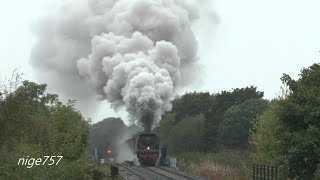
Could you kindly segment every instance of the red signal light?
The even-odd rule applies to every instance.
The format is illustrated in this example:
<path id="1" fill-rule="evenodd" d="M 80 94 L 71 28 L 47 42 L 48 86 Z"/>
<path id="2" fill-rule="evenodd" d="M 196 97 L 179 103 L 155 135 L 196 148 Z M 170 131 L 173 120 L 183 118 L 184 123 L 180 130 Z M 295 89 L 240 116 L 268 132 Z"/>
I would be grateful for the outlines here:
<path id="1" fill-rule="evenodd" d="M 111 155 L 112 153 L 111 149 L 107 149 L 107 155 Z"/>
<path id="2" fill-rule="evenodd" d="M 147 150 L 150 150 L 150 147 L 147 147 Z"/>

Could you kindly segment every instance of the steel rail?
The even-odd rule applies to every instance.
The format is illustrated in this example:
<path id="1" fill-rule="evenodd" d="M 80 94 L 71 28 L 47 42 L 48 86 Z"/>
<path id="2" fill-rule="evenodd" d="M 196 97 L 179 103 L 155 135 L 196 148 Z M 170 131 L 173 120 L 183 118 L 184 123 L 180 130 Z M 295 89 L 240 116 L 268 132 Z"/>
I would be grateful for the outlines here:
<path id="1" fill-rule="evenodd" d="M 188 179 L 195 180 L 197 180 L 195 178 L 188 176 L 179 172 L 178 172 L 164 168 L 160 166 L 155 166 L 155 167 L 163 170 L 169 172 L 183 177 Z"/>
<path id="2" fill-rule="evenodd" d="M 164 177 L 171 180 L 175 180 L 175 179 L 170 177 L 166 175 L 156 171 L 148 167 L 146 167 L 144 168 L 152 172 Z"/>
<path id="3" fill-rule="evenodd" d="M 125 163 L 121 163 L 120 165 L 134 174 L 140 178 L 144 180 L 148 180 L 148 179 L 144 177 L 140 174 L 129 167 L 125 165 L 123 164 Z M 123 175 L 121 176 L 126 179 Z"/>

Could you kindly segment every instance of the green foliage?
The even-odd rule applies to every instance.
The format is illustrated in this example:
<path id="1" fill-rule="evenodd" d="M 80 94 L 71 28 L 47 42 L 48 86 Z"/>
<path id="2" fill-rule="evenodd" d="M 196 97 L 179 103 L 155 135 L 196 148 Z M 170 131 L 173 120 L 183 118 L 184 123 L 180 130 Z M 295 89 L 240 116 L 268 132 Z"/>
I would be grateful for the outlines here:
<path id="1" fill-rule="evenodd" d="M 244 102 L 249 99 L 259 99 L 263 97 L 263 92 L 257 91 L 256 87 L 250 86 L 252 87 L 240 88 L 242 89 L 237 88 L 232 90 L 233 91 L 223 91 L 220 93 L 213 95 L 215 96 L 213 104 L 209 110 L 209 112 L 205 115 L 206 121 L 205 122 L 206 129 L 205 138 L 207 143 L 206 147 L 207 151 L 214 150 L 215 150 L 219 141 L 219 136 L 218 132 L 219 126 L 222 121 L 224 113 L 227 110 L 231 107 L 235 105 L 238 105 Z"/>
<path id="2" fill-rule="evenodd" d="M 85 152 L 89 134 L 89 125 L 78 111 L 73 108 L 74 101 L 70 101 L 67 105 L 62 104 L 58 99 L 58 95 L 46 93 L 46 85 L 42 84 L 41 85 L 28 81 L 24 81 L 14 89 L 5 90 L 9 88 L 1 86 L 0 113 L 0 179 L 91 179 L 95 176 L 105 177 L 107 175 L 96 168 L 88 157 Z M 21 165 L 17 165 L 19 158 L 44 158 L 44 156 L 64 156 L 58 165 L 51 166 L 47 165 L 35 166 L 31 168 Z"/>
<path id="3" fill-rule="evenodd" d="M 288 172 L 287 173 L 290 178 L 304 179 L 313 179 L 316 171 L 320 162 L 320 120 L 320 98 L 320 64 L 315 64 L 310 67 L 301 70 L 300 78 L 297 80 L 293 80 L 289 75 L 285 75 L 281 78 L 287 89 L 283 97 L 278 100 L 271 110 L 260 118 L 256 125 L 256 131 L 253 135 L 253 144 L 256 146 L 257 150 L 254 155 L 257 161 L 267 161 L 271 163 L 281 164 Z M 267 148 L 268 145 L 272 146 L 269 153 L 262 148 Z"/>
<path id="4" fill-rule="evenodd" d="M 52 112 L 51 123 L 51 129 L 50 134 L 53 138 L 50 142 L 51 152 L 59 152 L 60 154 L 64 154 L 64 158 L 74 160 L 78 159 L 78 157 L 82 155 L 86 148 L 89 135 L 89 131 L 88 124 L 83 118 L 80 113 L 73 109 L 73 104 L 66 105 L 59 104 L 51 108 Z"/>
<path id="5" fill-rule="evenodd" d="M 225 112 L 222 118 L 222 122 L 219 126 L 219 131 L 218 129 L 220 143 L 226 145 L 237 145 L 247 144 L 249 135 L 250 124 L 254 121 L 257 116 L 265 111 L 268 107 L 268 101 L 261 99 L 250 99 L 240 104 L 232 106 L 227 110 Z"/>
<path id="6" fill-rule="evenodd" d="M 169 151 L 174 153 L 183 152 L 188 152 L 201 151 L 203 147 L 203 143 L 202 139 L 204 130 L 204 119 L 203 115 L 196 115 L 198 116 L 194 116 L 186 117 L 185 119 L 181 121 L 172 128 L 171 129 L 168 136 L 169 141 L 168 144 Z"/>
<path id="7" fill-rule="evenodd" d="M 167 146 L 169 140 L 168 136 L 170 131 L 174 125 L 175 121 L 175 113 L 174 113 L 171 112 L 166 114 L 164 120 L 162 121 L 160 126 L 159 127 L 159 131 L 160 139 L 162 146 Z"/>
<path id="8" fill-rule="evenodd" d="M 187 116 L 191 116 L 201 114 L 205 114 L 209 111 L 211 107 L 215 97 L 210 94 L 211 93 L 205 92 L 193 92 L 191 93 L 187 93 L 180 97 L 176 97 L 176 99 L 172 102 L 173 106 L 172 112 L 175 112 L 175 121 L 178 122 Z"/>
<path id="9" fill-rule="evenodd" d="M 277 179 L 282 180 L 286 180 L 287 178 L 287 174 L 286 176 L 287 169 L 285 165 L 279 165 L 277 168 L 277 176 L 276 174 L 277 178 Z"/>
<path id="10" fill-rule="evenodd" d="M 284 146 L 283 142 L 279 141 L 279 137 L 285 136 L 285 128 L 283 124 L 279 119 L 276 114 L 278 107 L 278 102 L 273 102 L 270 108 L 261 115 L 254 124 L 254 127 L 252 133 L 252 137 L 251 141 L 255 148 L 255 152 L 253 155 L 254 161 L 262 164 L 269 165 L 275 165 L 277 166 L 284 162 L 284 158 L 281 154 L 281 147 Z"/>
<path id="11" fill-rule="evenodd" d="M 320 164 L 317 165 L 317 170 L 315 171 L 314 176 L 315 180 L 320 180 Z"/>
<path id="12" fill-rule="evenodd" d="M 173 108 L 172 112 L 166 114 L 160 124 L 160 128 L 156 129 L 160 132 L 160 137 L 161 143 L 165 146 L 170 143 L 173 144 L 169 135 L 170 132 L 179 131 L 181 125 L 184 125 L 183 121 L 185 121 L 190 117 L 197 116 L 201 114 L 203 115 L 204 128 L 200 134 L 202 134 L 201 143 L 202 143 L 198 150 L 206 151 L 209 152 L 216 149 L 215 148 L 219 142 L 223 142 L 223 144 L 231 144 L 238 145 L 244 143 L 248 138 L 249 126 L 249 122 L 253 119 L 255 115 L 261 113 L 266 107 L 264 100 L 258 101 L 254 104 L 255 100 L 263 98 L 263 92 L 257 91 L 256 87 L 251 86 L 251 87 L 233 89 L 232 91 L 222 91 L 221 93 L 213 94 L 206 92 L 197 92 L 187 93 L 180 97 L 176 97 L 173 103 Z M 240 130 L 241 135 L 240 139 L 237 137 L 235 142 L 231 142 L 233 137 L 229 137 L 230 133 L 226 132 L 230 130 Z M 246 105 L 238 107 L 237 106 L 250 99 L 252 99 L 252 105 L 247 108 Z M 225 117 L 226 120 L 223 122 L 224 115 L 227 110 L 235 105 L 235 107 L 229 111 Z M 220 139 L 218 132 L 222 121 L 224 126 L 220 128 Z M 240 116 L 247 116 L 240 119 L 234 118 L 239 115 Z M 233 124 L 240 120 L 238 126 Z M 190 134 L 191 137 L 195 136 L 194 134 Z M 238 136 L 235 132 L 233 136 Z M 247 113 L 241 113 L 242 110 Z M 230 138 L 225 141 L 226 137 Z"/>

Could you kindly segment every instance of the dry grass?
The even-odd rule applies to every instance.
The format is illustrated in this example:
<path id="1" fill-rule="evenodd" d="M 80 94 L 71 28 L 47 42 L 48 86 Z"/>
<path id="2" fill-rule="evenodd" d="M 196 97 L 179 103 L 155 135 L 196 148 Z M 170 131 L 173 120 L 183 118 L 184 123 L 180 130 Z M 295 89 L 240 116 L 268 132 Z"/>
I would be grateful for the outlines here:
<path id="1" fill-rule="evenodd" d="M 241 179 L 242 176 L 240 171 L 234 168 L 232 168 L 229 166 L 225 166 L 213 163 L 214 162 L 209 162 L 204 162 L 200 164 L 190 163 L 186 163 L 183 165 L 179 164 L 181 165 L 180 168 L 183 168 L 185 171 L 190 172 L 193 174 L 202 176 L 214 180 L 234 180 Z"/>
<path id="2" fill-rule="evenodd" d="M 183 170 L 189 172 L 193 174 L 202 176 L 214 180 L 235 180 L 250 179 L 246 171 L 245 164 L 249 163 L 250 159 L 249 156 L 244 156 L 243 153 L 236 151 L 227 151 L 220 153 L 211 153 L 207 154 L 197 153 L 191 153 L 181 154 L 178 158 L 178 167 Z"/>

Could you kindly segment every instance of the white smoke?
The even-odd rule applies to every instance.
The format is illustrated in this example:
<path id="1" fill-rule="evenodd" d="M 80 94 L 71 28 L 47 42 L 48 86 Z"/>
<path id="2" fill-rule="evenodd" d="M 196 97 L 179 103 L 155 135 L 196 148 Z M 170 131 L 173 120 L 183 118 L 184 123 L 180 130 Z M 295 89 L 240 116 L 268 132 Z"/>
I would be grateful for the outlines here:
<path id="1" fill-rule="evenodd" d="M 163 114 L 172 108 L 170 101 L 179 86 L 183 86 L 196 80 L 197 75 L 193 73 L 192 68 L 197 67 L 196 55 L 197 45 L 191 26 L 192 22 L 198 17 L 196 5 L 193 1 L 178 0 L 75 0 L 64 4 L 57 12 L 43 19 L 36 27 L 37 42 L 32 53 L 32 65 L 38 70 L 38 74 L 50 85 L 70 96 L 80 100 L 87 101 L 97 94 L 100 100 L 107 100 L 116 109 L 121 106 L 125 107 L 132 119 L 143 124 L 147 131 L 152 125 L 159 122 Z"/>

